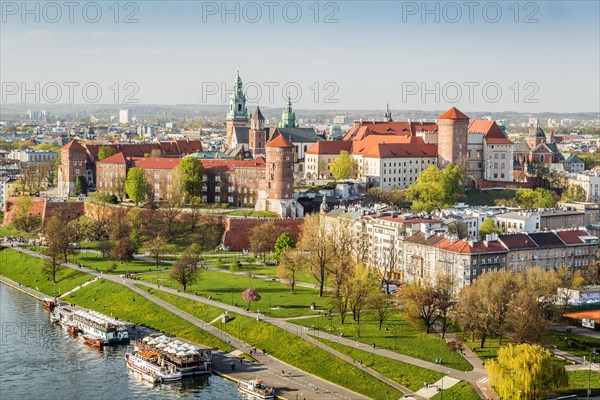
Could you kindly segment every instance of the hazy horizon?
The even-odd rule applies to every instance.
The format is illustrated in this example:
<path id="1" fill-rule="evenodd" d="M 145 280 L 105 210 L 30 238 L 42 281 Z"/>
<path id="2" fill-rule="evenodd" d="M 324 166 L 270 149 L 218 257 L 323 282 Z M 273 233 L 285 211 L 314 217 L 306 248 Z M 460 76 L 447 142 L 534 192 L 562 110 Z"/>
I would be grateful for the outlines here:
<path id="1" fill-rule="evenodd" d="M 21 8 L 21 2 L 2 2 L 1 52 L 2 104 L 93 104 L 99 89 L 99 103 L 131 105 L 226 105 L 237 69 L 246 87 L 249 112 L 254 106 L 283 108 L 289 92 L 296 108 L 308 110 L 383 110 L 388 101 L 392 110 L 443 110 L 455 106 L 465 112 L 574 113 L 600 111 L 600 37 L 600 6 L 597 1 L 512 3 L 477 1 L 471 10 L 461 2 L 429 2 L 422 10 L 423 2 L 275 2 L 271 10 L 261 2 L 147 2 L 120 2 L 117 10 L 112 3 L 100 3 L 98 10 L 85 1 L 72 10 L 60 5 L 58 10 L 43 2 L 29 2 L 30 14 Z"/>

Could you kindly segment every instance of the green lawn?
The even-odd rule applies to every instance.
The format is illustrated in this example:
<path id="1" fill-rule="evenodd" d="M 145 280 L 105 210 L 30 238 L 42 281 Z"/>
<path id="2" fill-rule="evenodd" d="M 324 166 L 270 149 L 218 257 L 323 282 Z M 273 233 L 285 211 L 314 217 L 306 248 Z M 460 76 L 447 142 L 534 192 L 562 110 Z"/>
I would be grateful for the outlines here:
<path id="1" fill-rule="evenodd" d="M 28 233 L 21 231 L 18 230 L 11 225 L 0 225 L 0 237 L 6 237 L 13 236 L 11 237 L 33 238 L 39 238 L 38 234 L 32 233 Z"/>
<path id="2" fill-rule="evenodd" d="M 102 279 L 86 286 L 66 297 L 66 301 L 74 303 L 82 307 L 93 309 L 104 314 L 113 316 L 134 323 L 145 326 L 213 348 L 228 352 L 234 350 L 232 346 L 157 305 L 119 284 Z"/>
<path id="3" fill-rule="evenodd" d="M 510 338 L 504 337 L 502 341 L 502 346 L 500 346 L 499 338 L 495 336 L 491 336 L 486 339 L 485 343 L 483 348 L 480 347 L 480 339 L 476 336 L 473 342 L 470 335 L 465 334 L 461 336 L 465 339 L 465 346 L 473 350 L 474 349 L 476 354 L 481 358 L 484 362 L 489 359 L 496 359 L 498 351 L 500 348 L 512 343 L 513 343 Z"/>
<path id="4" fill-rule="evenodd" d="M 417 391 L 423 387 L 424 382 L 433 383 L 440 379 L 444 374 L 378 355 L 362 350 L 323 339 L 317 339 L 334 349 L 356 360 L 357 362 L 362 361 L 363 365 L 376 371 L 413 391 Z"/>
<path id="5" fill-rule="evenodd" d="M 57 276 L 57 282 L 55 285 L 49 276 L 44 274 L 43 269 L 44 261 L 40 259 L 21 253 L 11 249 L 0 247 L 0 274 L 12 280 L 51 296 L 58 296 L 68 291 L 92 278 L 92 276 L 88 274 L 65 267 L 58 272 Z"/>
<path id="6" fill-rule="evenodd" d="M 514 198 L 516 191 L 509 189 L 497 189 L 487 190 L 471 189 L 466 191 L 466 198 L 465 203 L 466 203 L 472 206 L 495 205 L 495 200 L 502 199 L 510 199 Z"/>
<path id="7" fill-rule="evenodd" d="M 228 216 L 238 216 L 258 218 L 281 218 L 278 214 L 266 211 L 246 210 L 235 210 L 237 211 L 233 211 L 226 214 Z"/>
<path id="8" fill-rule="evenodd" d="M 563 394 L 576 394 L 580 396 L 587 396 L 588 380 L 589 377 L 589 386 L 592 390 L 591 396 L 600 396 L 600 373 L 596 372 L 590 372 L 587 370 L 579 370 L 577 371 L 568 371 L 569 384 L 567 388 L 559 392 Z"/>
<path id="9" fill-rule="evenodd" d="M 597 339 L 571 333 L 551 331 L 548 331 L 543 338 L 541 343 L 550 348 L 556 348 L 581 358 L 585 357 L 588 359 L 595 346 L 600 352 L 600 339 Z M 600 355 L 596 355 L 597 359 L 600 360 Z"/>
<path id="10" fill-rule="evenodd" d="M 362 371 L 358 366 L 354 366 L 336 357 L 314 345 L 292 334 L 265 322 L 241 315 L 230 314 L 232 320 L 224 325 L 220 320 L 215 322 L 214 326 L 250 344 L 260 350 L 264 349 L 274 357 L 289 364 L 327 380 L 375 399 L 400 398 L 402 393 Z M 175 305 L 182 310 L 206 321 L 221 314 L 222 310 L 209 306 L 198 306 L 197 302 L 174 295 L 151 289 L 153 295 Z"/>
<path id="11" fill-rule="evenodd" d="M 319 328 L 335 335 L 343 333 L 344 337 L 371 345 L 375 343 L 378 347 L 386 348 L 399 353 L 432 362 L 442 357 L 448 367 L 464 371 L 472 370 L 471 364 L 457 353 L 453 351 L 446 345 L 445 341 L 435 334 L 426 334 L 421 330 L 407 323 L 404 318 L 404 314 L 399 311 L 394 311 L 384 323 L 382 330 L 378 330 L 378 323 L 368 314 L 362 315 L 360 327 L 360 338 L 357 334 L 357 327 L 350 315 L 346 317 L 346 321 L 342 326 L 340 316 L 335 316 L 331 319 L 327 317 L 321 317 L 293 320 L 289 321 L 298 325 Z"/>
<path id="12" fill-rule="evenodd" d="M 448 389 L 446 389 L 441 393 L 436 394 L 431 400 L 442 400 L 442 394 L 444 399 L 449 400 L 477 400 L 481 398 L 477 393 L 468 383 L 463 381 L 455 385 Z"/>
<path id="13" fill-rule="evenodd" d="M 283 283 L 220 272 L 203 270 L 199 282 L 188 287 L 188 292 L 196 292 L 200 295 L 209 296 L 214 300 L 243 307 L 247 305 L 241 295 L 246 288 L 255 287 L 262 298 L 257 302 L 253 302 L 250 307 L 254 311 L 258 309 L 265 313 L 269 313 L 274 317 L 289 317 L 307 315 L 318 315 L 318 311 L 311 311 L 310 306 L 313 301 L 317 304 L 318 309 L 324 310 L 328 308 L 326 297 L 319 298 L 316 290 L 308 288 L 296 287 L 295 294 L 291 294 L 289 286 Z M 182 288 L 179 284 L 169 279 L 167 273 L 161 273 L 140 275 L 141 279 L 151 283 L 159 283 L 171 288 Z M 284 308 L 275 310 L 270 309 L 278 306 Z"/>
<path id="14" fill-rule="evenodd" d="M 154 261 L 139 260 L 137 259 L 130 262 L 121 263 L 122 262 L 105 259 L 98 253 L 90 253 L 83 251 L 69 256 L 69 261 L 76 264 L 80 263 L 85 266 L 99 271 L 108 272 L 112 265 L 116 264 L 116 269 L 109 273 L 118 274 L 123 274 L 126 272 L 134 273 L 143 272 L 156 271 L 155 265 Z M 170 265 L 162 265 L 158 268 L 161 270 L 170 268 Z"/>

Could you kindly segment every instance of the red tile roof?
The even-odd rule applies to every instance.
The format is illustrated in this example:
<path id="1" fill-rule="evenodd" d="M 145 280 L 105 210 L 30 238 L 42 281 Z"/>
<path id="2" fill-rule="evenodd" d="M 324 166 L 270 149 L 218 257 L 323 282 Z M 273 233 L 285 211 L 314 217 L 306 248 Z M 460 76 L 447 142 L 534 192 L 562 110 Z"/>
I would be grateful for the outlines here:
<path id="1" fill-rule="evenodd" d="M 557 231 L 556 233 L 564 243 L 568 245 L 571 244 L 582 244 L 581 236 L 589 236 L 588 232 L 584 230 L 568 230 L 566 231 Z"/>
<path id="2" fill-rule="evenodd" d="M 100 143 L 93 141 L 96 143 L 84 144 L 93 160 L 97 160 L 100 147 L 109 147 L 113 148 L 118 152 L 122 152 L 126 158 L 135 157 L 144 157 L 145 154 L 150 154 L 152 151 L 157 149 L 161 151 L 162 156 L 175 157 L 190 154 L 197 152 L 202 151 L 202 142 L 199 140 L 177 140 L 173 141 L 156 142 L 138 143 Z"/>
<path id="3" fill-rule="evenodd" d="M 294 144 L 293 144 L 282 135 L 280 134 L 265 145 L 265 147 L 289 148 L 291 148 L 295 147 Z"/>
<path id="4" fill-rule="evenodd" d="M 447 111 L 439 116 L 438 117 L 437 119 L 469 119 L 469 117 L 456 108 L 452 107 Z"/>
<path id="5" fill-rule="evenodd" d="M 233 160 L 213 159 L 201 160 L 203 165 L 206 170 L 216 169 L 217 170 L 224 170 L 226 171 L 237 168 L 265 168 L 265 161 L 263 157 L 259 157 L 251 160 Z"/>
<path id="6" fill-rule="evenodd" d="M 121 152 L 114 154 L 99 161 L 97 162 L 100 163 L 126 163 L 126 160 L 122 152 Z"/>
<path id="7" fill-rule="evenodd" d="M 405 240 L 406 242 L 425 245 L 429 246 L 433 246 L 446 238 L 444 235 L 435 234 L 427 238 L 424 232 L 419 232 Z"/>
<path id="8" fill-rule="evenodd" d="M 513 144 L 504 134 L 495 121 L 481 120 L 475 120 L 470 123 L 468 130 L 468 133 L 473 134 L 477 133 L 479 134 L 483 134 L 486 142 L 490 144 Z"/>
<path id="9" fill-rule="evenodd" d="M 85 152 L 85 147 L 84 147 L 79 143 L 75 140 L 71 140 L 68 144 L 62 147 L 62 150 L 84 150 Z"/>
<path id="10" fill-rule="evenodd" d="M 351 141 L 338 140 L 328 141 L 323 140 L 317 142 L 306 151 L 305 154 L 313 154 L 318 155 L 329 154 L 333 154 L 338 155 L 342 151 L 350 151 L 352 145 Z"/>
<path id="11" fill-rule="evenodd" d="M 137 157 L 132 157 L 131 160 L 134 168 L 151 169 L 172 169 L 177 168 L 181 160 L 180 158 L 173 158 Z"/>
<path id="12" fill-rule="evenodd" d="M 456 240 L 453 244 L 451 239 L 448 238 L 438 243 L 435 247 L 440 249 L 459 253 L 468 254 L 490 253 L 507 252 L 507 249 L 498 241 L 490 241 L 486 243 L 485 241 L 470 242 L 467 240 Z"/>
<path id="13" fill-rule="evenodd" d="M 361 155 L 365 157 L 382 158 L 419 157 L 435 157 L 437 154 L 437 145 L 433 144 L 426 144 L 421 137 L 409 136 L 396 136 L 392 137 L 373 135 L 359 142 L 354 142 L 351 153 L 357 155 Z"/>
<path id="14" fill-rule="evenodd" d="M 410 123 L 406 122 L 371 122 L 367 121 L 365 122 L 361 122 L 352 127 L 344 137 L 343 140 L 362 140 L 371 135 L 397 135 L 408 136 L 413 135 Z"/>

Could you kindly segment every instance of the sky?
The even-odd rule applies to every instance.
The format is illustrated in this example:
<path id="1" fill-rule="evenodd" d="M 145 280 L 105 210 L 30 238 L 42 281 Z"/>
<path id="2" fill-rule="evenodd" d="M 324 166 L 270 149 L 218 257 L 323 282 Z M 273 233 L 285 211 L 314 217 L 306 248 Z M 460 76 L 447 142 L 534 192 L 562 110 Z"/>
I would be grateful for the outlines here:
<path id="1" fill-rule="evenodd" d="M 1 1 L 0 46 L 1 103 L 226 104 L 237 70 L 245 85 L 249 111 L 256 104 L 267 107 L 283 107 L 288 94 L 297 108 L 320 109 L 384 109 L 387 102 L 393 110 L 439 110 L 455 106 L 464 111 L 574 112 L 600 112 L 600 1 L 479 1 L 433 2 L 411 1 L 267 1 L 245 2 L 200 1 L 116 1 L 29 2 Z"/>

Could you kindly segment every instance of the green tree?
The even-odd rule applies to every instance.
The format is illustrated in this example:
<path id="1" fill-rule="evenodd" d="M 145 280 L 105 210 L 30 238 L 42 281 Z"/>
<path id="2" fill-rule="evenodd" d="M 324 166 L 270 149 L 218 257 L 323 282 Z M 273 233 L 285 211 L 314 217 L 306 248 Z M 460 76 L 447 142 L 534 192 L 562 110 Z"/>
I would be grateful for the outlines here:
<path id="1" fill-rule="evenodd" d="M 147 245 L 147 249 L 155 263 L 155 266 L 158 268 L 160 264 L 163 260 L 164 256 L 170 251 L 171 247 L 167 242 L 162 236 L 157 236 Z"/>
<path id="2" fill-rule="evenodd" d="M 116 149 L 112 147 L 106 146 L 101 146 L 98 151 L 98 160 L 102 160 L 113 155 L 117 153 Z"/>
<path id="3" fill-rule="evenodd" d="M 198 267 L 199 260 L 197 255 L 192 252 L 186 252 L 175 263 L 170 273 L 171 278 L 182 285 L 184 293 L 188 286 L 195 283 L 199 280 L 201 271 Z"/>
<path id="4" fill-rule="evenodd" d="M 549 208 L 554 206 L 555 202 L 553 194 L 550 190 L 543 188 L 536 188 L 535 190 L 527 189 L 520 189 L 516 191 L 515 197 L 515 201 L 518 206 L 525 208 Z"/>
<path id="5" fill-rule="evenodd" d="M 357 177 L 358 167 L 358 162 L 349 155 L 348 151 L 341 151 L 339 156 L 333 161 L 329 168 L 335 180 L 355 179 Z"/>
<path id="6" fill-rule="evenodd" d="M 87 187 L 88 187 L 86 178 L 82 176 L 77 176 L 76 178 L 74 192 L 76 196 L 81 195 L 86 195 L 87 193 Z"/>
<path id="7" fill-rule="evenodd" d="M 14 226 L 18 229 L 26 232 L 30 232 L 39 227 L 41 223 L 41 217 L 35 215 L 30 211 L 33 205 L 33 201 L 32 197 L 28 196 L 21 196 L 14 202 L 17 207 L 13 222 Z"/>
<path id="8" fill-rule="evenodd" d="M 486 235 L 496 233 L 501 234 L 499 233 L 503 233 L 503 228 L 496 225 L 493 219 L 488 218 L 483 221 L 480 227 L 480 231 L 479 233 L 481 241 L 485 239 Z"/>
<path id="9" fill-rule="evenodd" d="M 417 211 L 421 211 L 430 212 L 436 209 L 448 207 L 453 205 L 464 197 L 464 177 L 458 165 L 449 165 L 443 171 L 433 166 L 431 166 L 422 172 L 415 182 L 407 190 L 407 199 L 413 202 L 412 208 Z"/>
<path id="10" fill-rule="evenodd" d="M 509 345 L 499 350 L 497 360 L 489 361 L 486 366 L 491 382 L 501 399 L 533 400 L 546 398 L 553 391 L 567 386 L 568 378 L 564 366 L 552 362 L 552 355 L 540 346 L 527 344 L 520 344 L 515 346 Z"/>
<path id="11" fill-rule="evenodd" d="M 564 192 L 563 192 L 561 200 L 566 202 L 579 201 L 583 202 L 587 200 L 587 196 L 585 190 L 579 185 L 572 185 Z"/>
<path id="12" fill-rule="evenodd" d="M 185 157 L 180 162 L 178 166 L 178 174 L 181 188 L 188 198 L 197 197 L 201 197 L 202 193 L 202 187 L 203 185 L 202 178 L 205 172 L 204 167 L 201 161 L 194 157 Z"/>
<path id="13" fill-rule="evenodd" d="M 283 251 L 290 248 L 294 248 L 294 240 L 291 234 L 287 232 L 283 232 L 278 238 L 275 243 L 274 248 L 275 251 L 274 258 L 277 262 L 281 262 L 281 256 Z"/>
<path id="14" fill-rule="evenodd" d="M 145 170 L 136 168 L 132 168 L 127 174 L 127 178 L 125 184 L 125 189 L 127 194 L 129 198 L 137 204 L 147 198 L 150 190 Z"/>

